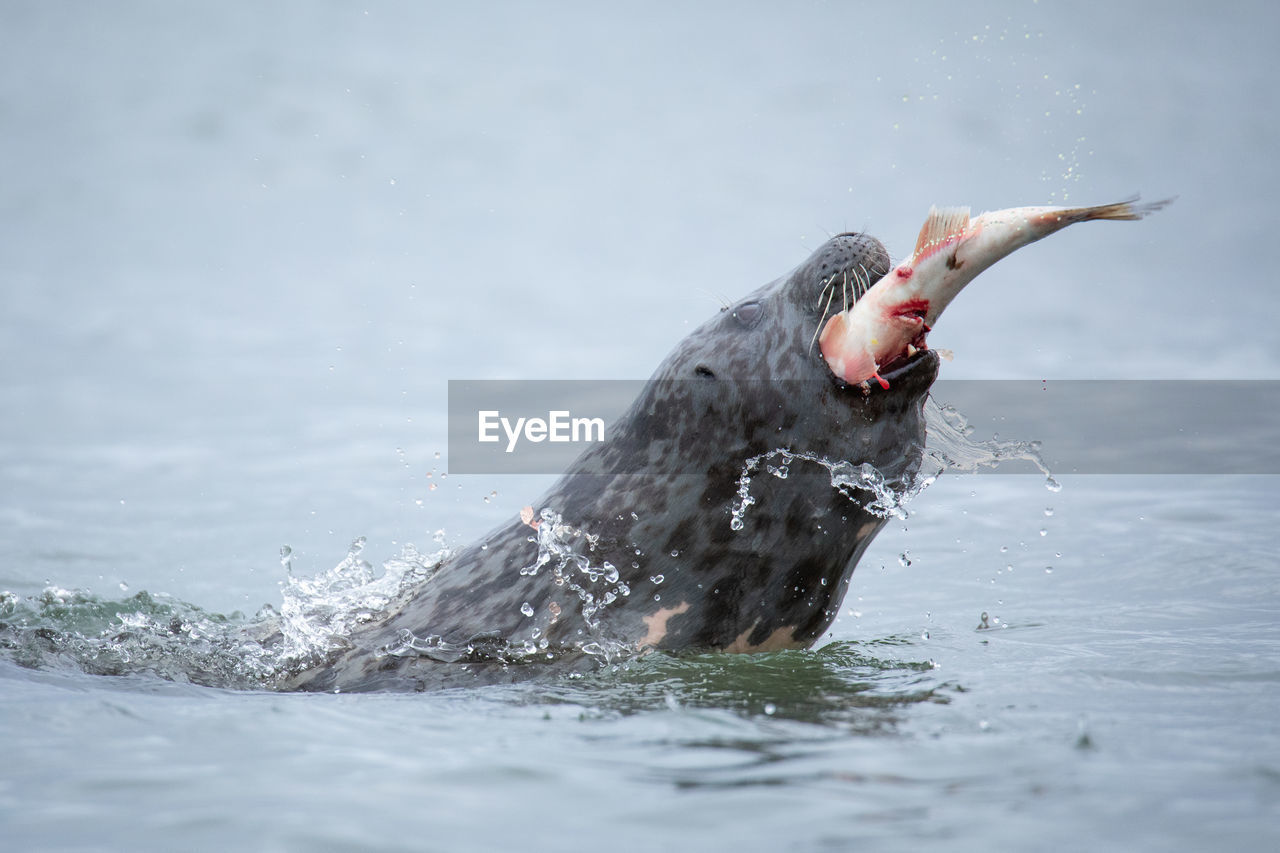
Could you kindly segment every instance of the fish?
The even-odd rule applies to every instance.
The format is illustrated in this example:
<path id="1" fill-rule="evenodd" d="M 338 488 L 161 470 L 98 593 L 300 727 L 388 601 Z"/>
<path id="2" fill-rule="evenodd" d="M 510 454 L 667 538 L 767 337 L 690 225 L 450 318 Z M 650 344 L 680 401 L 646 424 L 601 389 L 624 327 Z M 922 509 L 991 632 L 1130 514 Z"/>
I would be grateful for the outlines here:
<path id="1" fill-rule="evenodd" d="M 890 383 L 881 375 L 927 347 L 926 337 L 953 298 L 976 276 L 1012 252 L 1075 223 L 1094 220 L 1135 221 L 1169 205 L 1174 198 L 1143 204 L 1135 197 L 1120 202 L 1086 207 L 1026 206 L 986 212 L 972 218 L 968 207 L 931 207 L 911 254 L 844 309 L 831 316 L 820 318 L 818 343 L 822 356 L 833 373 L 844 382 L 869 389 L 871 379 L 887 390 Z"/>

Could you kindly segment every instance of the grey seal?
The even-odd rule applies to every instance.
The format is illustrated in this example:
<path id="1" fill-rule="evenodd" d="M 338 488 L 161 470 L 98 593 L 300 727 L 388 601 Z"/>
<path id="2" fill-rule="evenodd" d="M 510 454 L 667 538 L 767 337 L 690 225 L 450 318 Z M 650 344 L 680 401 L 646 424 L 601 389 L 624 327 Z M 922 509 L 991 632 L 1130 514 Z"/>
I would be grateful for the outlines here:
<path id="1" fill-rule="evenodd" d="M 888 388 L 847 383 L 830 370 L 814 343 L 827 310 L 854 301 L 890 270 L 890 258 L 878 239 L 847 232 L 827 241 L 793 271 L 755 290 L 696 329 L 668 355 L 605 442 L 586 450 L 532 509 L 450 556 L 433 573 L 404 590 L 385 611 L 351 631 L 344 648 L 282 682 L 281 688 L 312 691 L 416 690 L 563 674 L 652 649 L 745 652 L 810 646 L 835 619 L 854 567 L 887 519 L 875 506 L 877 478 L 900 487 L 911 480 L 921 461 L 925 435 L 923 403 L 939 369 L 935 352 L 922 348 L 883 375 Z"/>

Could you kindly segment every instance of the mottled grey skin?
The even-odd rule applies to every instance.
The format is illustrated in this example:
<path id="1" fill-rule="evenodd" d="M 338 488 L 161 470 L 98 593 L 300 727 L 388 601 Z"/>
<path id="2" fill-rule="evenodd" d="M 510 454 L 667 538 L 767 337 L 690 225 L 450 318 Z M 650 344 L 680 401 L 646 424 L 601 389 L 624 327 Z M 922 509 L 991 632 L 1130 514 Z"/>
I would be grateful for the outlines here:
<path id="1" fill-rule="evenodd" d="M 558 571 L 555 558 L 532 574 L 520 573 L 538 559 L 537 530 L 517 518 L 459 552 L 391 608 L 388 615 L 355 631 L 350 649 L 281 686 L 305 690 L 407 690 L 508 680 L 593 667 L 598 659 L 579 650 L 594 641 L 617 655 L 647 648 L 745 651 L 810 646 L 835 618 L 855 565 L 886 520 L 862 508 L 871 495 L 859 493 L 860 503 L 833 487 L 826 467 L 794 459 L 786 479 L 755 471 L 740 531 L 730 526 L 745 460 L 781 448 L 837 461 L 870 462 L 891 480 L 906 481 L 918 467 L 924 442 L 923 401 L 938 372 L 937 357 L 925 350 L 887 376 L 891 389 L 848 387 L 831 375 L 812 340 L 819 323 L 824 282 L 869 270 L 872 282 L 890 269 L 887 253 L 875 238 L 848 233 L 828 241 L 792 273 L 764 286 L 698 328 L 669 355 L 625 416 L 611 427 L 609 441 L 586 452 L 533 508 L 554 510 L 566 524 L 597 537 L 592 548 L 582 537 L 565 537 L 595 570 L 610 562 L 630 594 L 602 577 L 593 582 L 571 562 Z M 452 654 L 379 654 L 378 649 L 401 644 L 406 629 L 418 638 L 439 637 L 454 648 Z M 582 593 L 597 601 L 612 592 L 616 599 L 587 619 L 582 614 Z M 525 656 L 512 649 L 547 638 L 548 650 Z M 838 284 L 834 304 L 838 310 L 843 298 Z"/>

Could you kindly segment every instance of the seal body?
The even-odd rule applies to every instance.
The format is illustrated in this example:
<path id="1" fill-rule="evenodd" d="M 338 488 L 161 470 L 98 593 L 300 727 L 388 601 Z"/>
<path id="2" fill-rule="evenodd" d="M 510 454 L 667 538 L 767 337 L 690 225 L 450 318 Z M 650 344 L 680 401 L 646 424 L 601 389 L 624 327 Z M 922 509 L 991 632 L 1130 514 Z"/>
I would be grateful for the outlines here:
<path id="1" fill-rule="evenodd" d="M 924 444 L 923 402 L 938 370 L 937 356 L 925 349 L 887 375 L 890 388 L 851 386 L 833 374 L 813 344 L 826 305 L 844 302 L 888 272 L 891 263 L 882 244 L 867 235 L 839 234 L 791 273 L 763 286 L 694 331 L 665 359 L 625 415 L 611 427 L 610 439 L 587 450 L 523 519 L 516 518 L 451 556 L 435 574 L 407 590 L 386 612 L 352 632 L 348 648 L 283 683 L 285 690 L 411 690 L 557 674 L 650 649 L 750 651 L 810 646 L 834 620 L 855 565 L 887 518 L 867 508 L 876 498 L 856 476 L 868 464 L 889 483 L 907 483 L 918 468 Z"/>

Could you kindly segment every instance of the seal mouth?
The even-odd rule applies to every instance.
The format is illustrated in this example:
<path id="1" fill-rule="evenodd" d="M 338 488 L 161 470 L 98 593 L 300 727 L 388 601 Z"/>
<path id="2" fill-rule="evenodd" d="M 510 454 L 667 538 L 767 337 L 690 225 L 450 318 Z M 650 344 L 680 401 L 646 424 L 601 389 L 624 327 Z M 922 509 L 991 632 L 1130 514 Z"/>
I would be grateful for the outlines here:
<path id="1" fill-rule="evenodd" d="M 935 352 L 926 347 L 913 345 L 914 347 L 910 355 L 905 352 L 891 360 L 880 370 L 878 375 L 887 384 L 887 388 L 874 381 L 865 381 L 858 383 L 849 383 L 837 375 L 823 362 L 830 376 L 843 388 L 857 389 L 863 396 L 875 393 L 888 393 L 896 388 L 923 365 L 938 358 Z"/>
<path id="2" fill-rule="evenodd" d="M 928 348 L 923 346 L 923 332 L 919 340 L 919 344 L 915 344 L 915 350 L 909 355 L 905 352 L 885 364 L 880 373 L 881 377 L 890 383 L 891 388 L 895 378 L 901 378 L 914 369 L 916 365 L 925 360 L 932 357 L 931 352 Z"/>
<path id="3" fill-rule="evenodd" d="M 926 342 L 927 335 L 931 329 L 923 320 L 923 312 L 912 312 L 903 316 L 912 316 L 921 326 L 917 335 L 909 343 L 906 348 L 897 355 L 886 361 L 879 372 L 882 378 L 888 379 L 892 373 L 897 372 L 908 366 L 924 352 L 929 349 Z"/>

